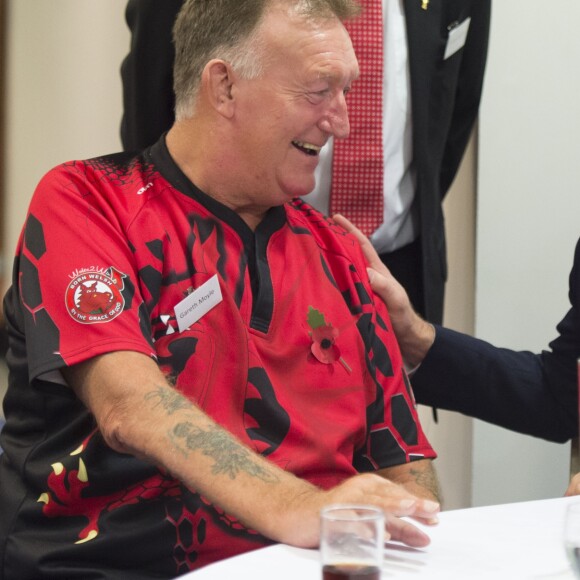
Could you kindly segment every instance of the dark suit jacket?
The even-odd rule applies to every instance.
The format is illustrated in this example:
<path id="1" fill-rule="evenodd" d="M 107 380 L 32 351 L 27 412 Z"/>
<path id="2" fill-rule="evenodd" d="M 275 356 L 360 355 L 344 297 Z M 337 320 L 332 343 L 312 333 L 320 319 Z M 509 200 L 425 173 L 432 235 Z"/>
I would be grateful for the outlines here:
<path id="1" fill-rule="evenodd" d="M 569 282 L 570 309 L 557 327 L 558 337 L 549 344 L 550 349 L 537 354 L 494 347 L 489 343 L 437 326 L 435 343 L 411 380 L 418 402 L 460 412 L 519 432 L 559 442 L 563 442 L 578 435 L 578 386 L 577 361 L 580 357 L 580 239 L 575 251 L 574 263 Z"/>
<path id="2" fill-rule="evenodd" d="M 430 1 L 427 11 L 421 8 L 422 2 L 418 0 L 404 0 L 408 39 L 413 125 L 413 155 L 417 176 L 415 207 L 419 220 L 423 266 L 424 305 L 415 305 L 431 322 L 442 322 L 444 287 L 447 276 L 446 251 L 442 201 L 454 178 L 478 114 L 487 54 L 492 0 L 458 0 Z M 467 39 L 463 48 L 447 59 L 443 58 L 450 30 L 470 17 L 471 21 Z"/>
<path id="3" fill-rule="evenodd" d="M 177 14 L 184 0 L 129 0 L 126 9 L 126 20 L 131 33 L 130 51 L 121 65 L 121 74 L 123 85 L 123 117 L 121 125 L 121 136 L 123 148 L 128 151 L 139 151 L 156 142 L 160 136 L 170 128 L 174 120 L 173 66 L 174 50 L 172 39 L 172 28 Z"/>
<path id="4" fill-rule="evenodd" d="M 423 268 L 424 304 L 415 305 L 432 322 L 442 322 L 444 286 L 447 274 L 444 223 L 441 202 L 457 171 L 478 112 L 486 60 L 490 20 L 491 0 L 431 0 L 427 10 L 422 10 L 422 0 L 404 0 L 408 36 L 413 124 L 414 156 L 417 173 L 417 187 L 414 211 L 420 220 Z M 131 50 L 122 65 L 124 100 L 124 114 L 121 131 L 123 145 L 126 150 L 139 150 L 154 143 L 172 124 L 174 101 L 171 70 L 174 53 L 171 41 L 171 28 L 183 0 L 128 0 L 126 18 L 132 33 Z M 470 16 L 472 20 L 465 46 L 447 60 L 443 59 L 450 28 L 461 23 Z"/>

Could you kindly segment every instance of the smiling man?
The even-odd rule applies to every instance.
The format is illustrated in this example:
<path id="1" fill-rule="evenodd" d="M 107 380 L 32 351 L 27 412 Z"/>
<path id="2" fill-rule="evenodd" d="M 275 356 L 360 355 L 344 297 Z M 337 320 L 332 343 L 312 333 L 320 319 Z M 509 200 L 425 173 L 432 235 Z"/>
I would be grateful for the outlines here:
<path id="1" fill-rule="evenodd" d="M 358 75 L 357 61 L 342 21 L 355 15 L 358 7 L 348 0 L 193 0 L 186 2 L 175 27 L 176 123 L 165 137 L 139 155 L 121 154 L 60 165 L 43 178 L 31 203 L 15 263 L 14 283 L 4 302 L 10 337 L 10 384 L 5 400 L 6 425 L 1 435 L 0 490 L 0 575 L 5 578 L 167 578 L 277 540 L 302 547 L 318 544 L 320 507 L 336 502 L 373 503 L 387 511 L 390 536 L 417 547 L 428 543 L 427 535 L 397 515 L 434 523 L 438 512 L 437 483 L 430 460 L 435 456 L 420 427 L 414 402 L 385 307 L 373 299 L 361 250 L 353 237 L 296 198 L 313 188 L 319 150 L 330 137 L 345 138 L 349 129 L 344 97 Z"/>

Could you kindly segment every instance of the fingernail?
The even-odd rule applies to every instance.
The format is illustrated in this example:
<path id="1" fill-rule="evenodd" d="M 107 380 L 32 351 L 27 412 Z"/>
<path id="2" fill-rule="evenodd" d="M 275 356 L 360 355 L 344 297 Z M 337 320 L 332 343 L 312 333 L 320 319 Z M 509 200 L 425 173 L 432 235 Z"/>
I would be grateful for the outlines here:
<path id="1" fill-rule="evenodd" d="M 441 506 L 437 503 L 432 501 L 426 500 L 424 503 L 424 507 L 425 511 L 430 512 L 434 512 L 439 511 L 440 507 Z"/>
<path id="2" fill-rule="evenodd" d="M 410 499 L 405 499 L 400 501 L 400 507 L 402 510 L 406 510 L 410 509 L 416 505 L 416 500 Z M 432 510 L 427 510 L 430 511 Z"/>

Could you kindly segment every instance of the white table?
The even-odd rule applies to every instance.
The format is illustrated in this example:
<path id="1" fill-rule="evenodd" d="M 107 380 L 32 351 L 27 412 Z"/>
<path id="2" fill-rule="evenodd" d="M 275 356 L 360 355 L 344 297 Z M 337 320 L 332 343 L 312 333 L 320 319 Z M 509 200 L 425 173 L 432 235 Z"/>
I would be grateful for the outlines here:
<path id="1" fill-rule="evenodd" d="M 562 532 L 565 507 L 569 502 L 580 502 L 580 497 L 536 501 L 441 512 L 439 526 L 425 528 L 433 541 L 426 549 L 413 549 L 392 543 L 386 545 L 382 579 L 474 580 L 572 580 L 574 576 L 567 561 L 562 544 Z M 206 567 L 183 577 L 198 580 L 320 580 L 322 576 L 317 551 L 299 549 L 284 545 L 275 545 L 228 559 Z"/>

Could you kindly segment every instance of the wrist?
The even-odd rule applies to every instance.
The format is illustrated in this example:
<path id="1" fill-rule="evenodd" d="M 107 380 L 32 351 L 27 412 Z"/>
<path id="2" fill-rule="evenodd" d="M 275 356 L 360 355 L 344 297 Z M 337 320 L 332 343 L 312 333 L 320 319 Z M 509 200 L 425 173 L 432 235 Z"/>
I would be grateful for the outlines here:
<path id="1" fill-rule="evenodd" d="M 408 331 L 403 334 L 399 342 L 405 365 L 409 368 L 413 369 L 420 365 L 424 359 L 434 342 L 435 338 L 435 329 L 433 325 L 422 319 L 417 315 L 412 322 Z"/>
<path id="2" fill-rule="evenodd" d="M 309 482 L 288 473 L 290 477 L 275 491 L 271 493 L 260 509 L 260 518 L 264 518 L 264 523 L 257 530 L 267 537 L 273 540 L 298 547 L 308 548 L 317 547 L 319 539 L 319 512 L 324 503 L 324 492 Z"/>

